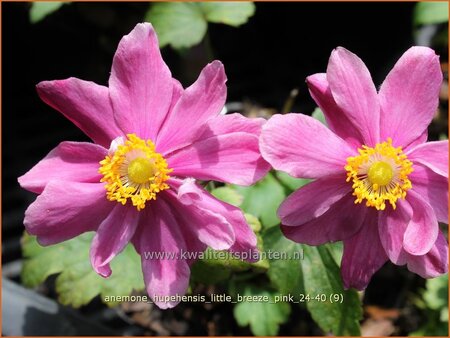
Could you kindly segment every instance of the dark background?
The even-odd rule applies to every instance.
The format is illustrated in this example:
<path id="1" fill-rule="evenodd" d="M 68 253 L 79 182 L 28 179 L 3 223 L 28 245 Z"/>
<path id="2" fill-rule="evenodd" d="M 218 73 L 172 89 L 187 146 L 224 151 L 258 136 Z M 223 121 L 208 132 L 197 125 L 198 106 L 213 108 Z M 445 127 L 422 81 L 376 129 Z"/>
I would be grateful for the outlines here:
<path id="1" fill-rule="evenodd" d="M 113 55 L 121 37 L 129 33 L 137 22 L 143 22 L 149 3 L 74 3 L 66 5 L 37 24 L 29 23 L 29 3 L 2 3 L 2 137 L 3 245 L 2 258 L 4 266 L 21 260 L 19 239 L 24 229 L 22 222 L 25 209 L 36 196 L 19 188 L 17 178 L 28 170 L 60 142 L 64 140 L 88 140 L 81 132 L 60 114 L 41 102 L 36 93 L 35 86 L 39 81 L 76 77 L 107 85 Z M 334 47 L 343 46 L 360 56 L 368 67 L 377 86 L 381 84 L 382 80 L 401 54 L 413 44 L 412 14 L 415 3 L 353 3 L 256 3 L 256 14 L 243 27 L 235 28 L 218 24 L 209 24 L 208 37 L 215 58 L 223 61 L 228 77 L 228 100 L 233 101 L 248 101 L 260 106 L 280 110 L 292 89 L 298 87 L 299 93 L 292 110 L 310 114 L 315 106 L 307 91 L 304 78 L 316 72 L 325 72 L 329 55 Z M 207 61 L 203 44 L 182 55 L 169 47 L 163 48 L 163 56 L 171 69 L 174 77 L 180 79 L 185 86 L 190 84 Z M 401 278 L 391 286 L 395 292 L 403 287 L 405 280 Z M 373 293 L 368 290 L 367 297 L 375 299 L 380 295 Z M 385 306 L 395 306 L 384 298 Z M 446 59 L 446 50 L 438 51 Z M 391 272 L 389 266 L 384 271 L 388 276 Z M 241 334 L 249 334 L 249 331 L 237 331 Z M 396 281 L 392 275 L 387 280 Z M 201 329 L 192 334 L 202 334 Z"/>

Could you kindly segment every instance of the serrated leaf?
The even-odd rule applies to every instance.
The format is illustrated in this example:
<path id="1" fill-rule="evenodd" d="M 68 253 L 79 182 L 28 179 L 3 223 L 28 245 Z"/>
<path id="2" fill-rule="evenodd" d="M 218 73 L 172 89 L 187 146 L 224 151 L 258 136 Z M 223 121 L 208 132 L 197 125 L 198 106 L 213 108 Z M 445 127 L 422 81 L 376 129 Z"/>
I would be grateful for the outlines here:
<path id="1" fill-rule="evenodd" d="M 440 2 L 420 2 L 416 4 L 413 17 L 414 17 L 414 25 L 436 24 L 441 23 L 448 22 L 448 15 L 449 9 L 447 1 L 442 1 Z"/>
<path id="2" fill-rule="evenodd" d="M 251 2 L 201 2 L 199 4 L 207 20 L 211 22 L 228 24 L 228 25 L 236 27 L 241 25 L 247 22 L 249 18 L 254 14 L 255 10 L 255 5 Z"/>
<path id="3" fill-rule="evenodd" d="M 286 259 L 281 259 L 274 256 L 268 257 L 270 266 L 267 272 L 269 278 L 272 283 L 278 290 L 282 294 L 298 294 L 303 293 L 303 279 L 301 267 L 303 255 L 302 246 L 286 238 L 282 233 L 279 227 L 273 227 L 266 230 L 263 235 L 264 249 L 267 252 L 275 252 L 285 256 Z"/>
<path id="4" fill-rule="evenodd" d="M 39 2 L 34 2 L 31 4 L 31 8 L 29 14 L 31 24 L 32 23 L 36 23 L 40 21 L 50 14 L 58 10 L 61 6 L 65 4 L 67 2 L 60 2 L 56 1 L 48 2 L 41 2 L 37 1 Z"/>
<path id="5" fill-rule="evenodd" d="M 340 336 L 350 335 L 357 336 L 361 335 L 359 321 L 362 317 L 362 307 L 357 293 L 354 289 L 344 291 L 340 274 L 340 270 L 328 249 L 324 246 L 314 247 L 303 245 L 304 253 L 304 260 L 302 265 L 301 263 L 305 293 L 312 297 L 323 294 L 327 295 L 327 301 L 324 302 L 312 300 L 306 302 L 306 306 L 315 322 L 322 328 L 326 334 L 331 332 L 335 335 Z M 333 294 L 343 294 L 343 303 L 335 302 L 331 303 L 329 297 Z"/>
<path id="6" fill-rule="evenodd" d="M 225 186 L 226 187 L 220 187 L 212 190 L 211 193 L 213 195 L 217 198 L 223 201 L 238 207 L 242 204 L 243 200 L 243 196 L 233 188 Z"/>
<path id="7" fill-rule="evenodd" d="M 276 171 L 275 174 L 280 181 L 286 186 L 288 187 L 290 191 L 294 191 L 312 181 L 309 179 L 303 179 L 295 178 L 284 172 L 280 171 Z"/>
<path id="8" fill-rule="evenodd" d="M 270 227 L 276 225 L 280 222 L 276 213 L 279 206 L 286 196 L 283 187 L 274 177 L 270 172 L 264 179 L 249 187 L 237 186 L 233 186 L 244 198 L 241 208 L 246 212 L 258 217 L 264 227 Z"/>
<path id="9" fill-rule="evenodd" d="M 102 301 L 108 296 L 125 296 L 131 294 L 133 290 L 139 291 L 144 289 L 143 277 L 140 262 L 140 258 L 131 245 L 127 246 L 124 251 L 111 262 L 112 274 L 109 278 L 102 278 L 92 269 L 89 257 L 90 244 L 94 233 L 86 233 L 68 241 L 47 247 L 43 247 L 38 244 L 35 237 L 24 234 L 22 241 L 22 248 L 25 259 L 21 275 L 24 286 L 34 287 L 44 282 L 47 277 L 54 274 L 60 273 L 56 279 L 56 289 L 59 301 L 64 305 L 69 305 L 77 308 L 88 303 L 97 295 L 101 295 Z M 105 302 L 110 306 L 116 305 L 116 302 Z"/>
<path id="10" fill-rule="evenodd" d="M 170 45 L 176 49 L 187 48 L 198 44 L 203 38 L 207 30 L 207 22 L 200 7 L 197 3 L 181 2 L 159 2 L 153 4 L 144 19 L 152 24 L 158 36 L 160 47 Z"/>
<path id="11" fill-rule="evenodd" d="M 244 301 L 237 304 L 234 309 L 234 316 L 238 324 L 242 326 L 250 325 L 250 328 L 253 334 L 257 336 L 272 336 L 278 334 L 279 325 L 287 321 L 290 313 L 290 304 L 282 302 L 273 303 L 274 297 L 277 293 L 275 291 L 262 289 L 253 285 L 246 285 L 244 290 L 243 295 L 248 296 L 268 296 L 271 302 L 252 302 Z"/>

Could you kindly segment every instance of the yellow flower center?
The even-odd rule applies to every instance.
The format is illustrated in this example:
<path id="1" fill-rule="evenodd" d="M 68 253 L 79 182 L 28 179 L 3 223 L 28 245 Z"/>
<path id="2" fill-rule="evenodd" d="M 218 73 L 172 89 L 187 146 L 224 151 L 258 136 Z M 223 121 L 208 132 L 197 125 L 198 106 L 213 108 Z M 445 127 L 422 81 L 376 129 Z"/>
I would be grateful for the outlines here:
<path id="1" fill-rule="evenodd" d="M 170 177 L 168 174 L 173 170 L 168 169 L 167 163 L 163 156 L 155 151 L 155 146 L 151 140 L 144 141 L 134 134 L 127 134 L 127 140 L 117 146 L 114 152 L 108 155 L 100 163 L 99 173 L 103 175 L 101 182 L 106 182 L 105 188 L 107 192 L 107 199 L 111 201 L 116 201 L 125 205 L 129 198 L 138 211 L 145 209 L 145 202 L 152 200 L 156 200 L 157 193 L 165 189 L 169 189 L 169 185 L 165 183 Z"/>
<path id="2" fill-rule="evenodd" d="M 145 158 L 139 157 L 130 162 L 127 169 L 128 177 L 131 181 L 140 184 L 147 182 L 153 177 L 155 172 L 155 165 Z"/>
<path id="3" fill-rule="evenodd" d="M 381 162 L 376 162 L 369 167 L 368 174 L 367 174 L 369 179 L 372 184 L 376 184 L 380 186 L 384 186 L 388 185 L 391 181 L 394 173 L 392 168 L 390 164 L 385 162 L 379 161 Z"/>
<path id="4" fill-rule="evenodd" d="M 413 171 L 412 163 L 403 152 L 401 147 L 394 148 L 392 145 L 392 139 L 388 138 L 386 142 L 379 143 L 374 147 L 363 146 L 361 149 L 358 149 L 359 155 L 347 158 L 347 164 L 345 168 L 347 172 L 347 182 L 352 181 L 353 194 L 356 198 L 355 203 L 360 203 L 365 199 L 367 207 L 374 207 L 378 210 L 385 210 L 387 200 L 395 210 L 396 203 L 399 198 L 405 199 L 407 190 L 411 189 L 412 185 L 407 176 Z"/>

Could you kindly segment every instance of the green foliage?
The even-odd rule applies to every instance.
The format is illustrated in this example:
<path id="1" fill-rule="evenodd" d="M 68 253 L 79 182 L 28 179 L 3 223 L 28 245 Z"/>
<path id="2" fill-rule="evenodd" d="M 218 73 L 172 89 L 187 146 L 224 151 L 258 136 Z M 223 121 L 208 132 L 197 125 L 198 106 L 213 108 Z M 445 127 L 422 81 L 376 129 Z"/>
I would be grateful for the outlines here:
<path id="1" fill-rule="evenodd" d="M 423 299 L 417 301 L 417 305 L 425 311 L 426 321 L 419 330 L 415 331 L 410 335 L 415 336 L 448 336 L 448 314 L 449 310 L 448 305 L 448 274 L 436 278 L 427 280 L 426 284 L 426 288 L 423 293 Z"/>
<path id="2" fill-rule="evenodd" d="M 229 279 L 231 274 L 231 270 L 230 268 L 213 261 L 211 262 L 203 260 L 198 260 L 192 265 L 191 270 L 191 276 L 193 281 L 206 284 L 215 284 Z M 245 267 L 242 268 L 245 270 Z"/>
<path id="3" fill-rule="evenodd" d="M 213 195 L 217 198 L 223 201 L 238 207 L 242 204 L 243 200 L 243 196 L 234 189 L 230 187 L 226 186 L 222 187 L 220 187 L 212 190 L 211 193 Z"/>
<path id="4" fill-rule="evenodd" d="M 301 259 L 269 259 L 270 267 L 267 272 L 268 276 L 274 287 L 282 294 L 299 294 L 304 292 L 303 287 L 303 279 L 301 267 L 302 261 Z M 273 252 L 285 252 L 287 257 L 293 258 L 303 251 L 302 246 L 284 237 L 279 227 L 273 227 L 266 230 L 263 236 L 264 242 L 264 248 L 266 251 L 270 250 Z"/>
<path id="5" fill-rule="evenodd" d="M 449 9 L 447 1 L 442 1 L 440 2 L 420 2 L 416 4 L 414 12 L 414 16 L 413 20 L 415 25 L 437 24 L 441 23 L 448 22 L 448 15 Z"/>
<path id="6" fill-rule="evenodd" d="M 432 279 L 426 280 L 426 290 L 423 296 L 425 302 L 428 308 L 435 310 L 444 311 L 442 320 L 448 320 L 448 274 Z"/>
<path id="7" fill-rule="evenodd" d="M 181 2 L 161 2 L 152 4 L 144 19 L 152 23 L 158 35 L 159 39 L 160 47 L 170 45 L 176 49 L 188 48 L 201 42 L 206 33 L 208 21 L 215 23 L 222 23 L 237 27 L 247 22 L 248 18 L 254 14 L 255 8 L 254 4 L 250 2 L 211 2 L 203 3 Z"/>
<path id="8" fill-rule="evenodd" d="M 244 301 L 237 304 L 234 309 L 234 316 L 240 326 L 250 325 L 251 331 L 257 336 L 269 336 L 276 335 L 278 332 L 279 325 L 287 321 L 290 313 L 290 307 L 288 303 L 278 302 L 274 304 L 274 296 L 278 293 L 274 291 L 265 289 L 252 285 L 245 285 L 243 295 L 246 296 L 268 297 L 271 301 L 267 302 L 254 302 Z"/>
<path id="9" fill-rule="evenodd" d="M 196 3 L 178 2 L 161 2 L 152 4 L 149 11 L 146 15 L 145 20 L 151 22 L 155 29 L 158 35 L 160 47 L 163 47 L 169 44 L 176 49 L 188 48 L 201 42 L 207 30 L 207 23 L 199 7 Z"/>
<path id="10" fill-rule="evenodd" d="M 284 172 L 280 171 L 276 171 L 275 174 L 278 179 L 282 184 L 288 188 L 289 193 L 298 189 L 311 181 L 310 179 L 303 179 L 295 178 Z"/>
<path id="11" fill-rule="evenodd" d="M 258 217 L 264 227 L 270 227 L 279 224 L 279 220 L 276 213 L 279 206 L 284 199 L 286 195 L 282 185 L 277 181 L 273 175 L 270 172 L 266 177 L 252 186 L 248 187 L 238 186 L 233 186 L 244 198 L 241 207 L 244 211 Z"/>
<path id="12" fill-rule="evenodd" d="M 255 233 L 257 233 L 261 231 L 262 227 L 260 222 L 258 218 L 251 214 L 247 213 L 244 214 L 244 215 L 247 222 Z"/>
<path id="13" fill-rule="evenodd" d="M 216 196 L 220 196 L 228 202 L 240 200 L 230 190 L 235 190 L 244 197 L 240 205 L 243 210 L 259 217 L 263 225 L 261 250 L 275 252 L 279 255 L 285 255 L 283 260 L 273 256 L 267 256 L 269 265 L 266 271 L 269 282 L 259 282 L 255 286 L 255 281 L 265 280 L 258 276 L 244 284 L 247 293 L 276 293 L 280 295 L 293 295 L 297 301 L 300 295 L 304 295 L 305 299 L 303 303 L 311 314 L 316 323 L 327 333 L 331 333 L 335 335 L 360 335 L 359 321 L 362 316 L 362 306 L 356 290 L 348 290 L 344 291 L 340 274 L 340 270 L 336 262 L 341 260 L 342 254 L 342 243 L 327 244 L 320 247 L 313 247 L 298 244 L 284 237 L 279 227 L 274 225 L 280 224 L 275 212 L 286 195 L 308 183 L 310 180 L 294 178 L 283 172 L 275 171 L 270 173 L 262 180 L 251 187 L 229 186 L 218 194 L 213 191 Z M 280 304 L 263 303 L 237 304 L 234 312 L 236 319 L 241 326 L 248 325 L 255 335 L 272 335 L 278 333 L 278 326 L 286 320 L 284 315 L 280 315 Z M 342 301 L 330 301 L 330 295 L 342 296 Z M 274 320 L 262 323 L 267 316 L 273 316 Z M 327 301 L 317 300 L 321 295 L 325 295 Z M 315 118 L 321 118 L 316 112 Z"/>
<path id="14" fill-rule="evenodd" d="M 28 287 L 35 287 L 44 282 L 50 275 L 59 274 L 56 280 L 56 289 L 60 302 L 64 305 L 70 305 L 77 308 L 88 303 L 97 295 L 101 295 L 102 301 L 107 296 L 127 296 L 134 290 L 140 291 L 144 289 L 143 277 L 140 262 L 140 258 L 131 245 L 127 246 L 124 251 L 112 261 L 111 266 L 113 273 L 109 278 L 101 278 L 91 267 L 89 256 L 90 244 L 94 233 L 87 233 L 60 244 L 44 247 L 39 245 L 34 236 L 30 236 L 25 233 L 22 239 L 22 248 L 25 259 L 21 275 L 23 284 Z M 117 304 L 113 302 L 106 302 L 110 307 Z"/>
<path id="15" fill-rule="evenodd" d="M 350 335 L 361 335 L 360 330 L 359 321 L 362 317 L 362 308 L 358 295 L 355 290 L 348 290 L 344 291 L 340 275 L 340 270 L 327 247 L 323 246 L 314 247 L 303 245 L 305 258 L 301 265 L 302 270 L 305 293 L 313 298 L 318 295 L 324 294 L 328 297 L 334 294 L 343 294 L 342 303 L 338 302 L 331 302 L 329 298 L 325 301 L 307 301 L 306 306 L 316 323 L 323 329 L 325 333 L 331 332 L 335 335 L 339 336 Z"/>
<path id="16" fill-rule="evenodd" d="M 446 134 L 442 133 L 439 135 L 439 140 L 448 140 L 448 136 Z"/>
<path id="17" fill-rule="evenodd" d="M 317 107 L 313 112 L 311 116 L 325 125 L 327 125 L 326 120 L 324 114 L 321 109 Z"/>
<path id="18" fill-rule="evenodd" d="M 53 2 L 41 2 L 37 1 L 39 2 L 34 2 L 31 4 L 31 8 L 29 14 L 29 18 L 31 23 L 36 23 L 42 20 L 47 16 L 56 11 L 63 5 L 67 2 L 51 1 Z"/>
<path id="19" fill-rule="evenodd" d="M 250 17 L 254 15 L 255 11 L 255 5 L 251 2 L 200 2 L 198 3 L 207 21 L 214 23 L 220 23 L 229 25 L 235 27 L 239 26 L 246 23 Z"/>

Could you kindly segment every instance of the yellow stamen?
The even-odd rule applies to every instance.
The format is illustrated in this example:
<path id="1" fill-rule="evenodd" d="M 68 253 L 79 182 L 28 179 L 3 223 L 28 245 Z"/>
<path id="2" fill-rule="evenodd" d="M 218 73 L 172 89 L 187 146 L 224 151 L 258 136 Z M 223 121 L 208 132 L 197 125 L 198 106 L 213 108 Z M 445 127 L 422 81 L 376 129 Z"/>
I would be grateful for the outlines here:
<path id="1" fill-rule="evenodd" d="M 107 192 L 107 199 L 111 201 L 116 201 L 125 205 L 129 198 L 138 211 L 144 209 L 146 201 L 155 200 L 157 193 L 163 190 L 169 189 L 169 185 L 164 182 L 170 178 L 169 174 L 172 170 L 168 168 L 167 163 L 163 156 L 155 151 L 155 146 L 151 140 L 144 141 L 134 134 L 127 134 L 127 140 L 122 144 L 118 145 L 113 154 L 108 155 L 100 163 L 99 173 L 103 175 L 101 182 L 106 182 L 105 188 Z"/>
<path id="2" fill-rule="evenodd" d="M 403 152 L 401 147 L 394 148 L 392 145 L 392 139 L 388 138 L 387 142 L 379 143 L 374 147 L 363 146 L 362 149 L 358 149 L 359 155 L 354 157 L 349 157 L 345 168 L 347 172 L 347 182 L 352 181 L 353 194 L 356 198 L 355 203 L 360 203 L 365 199 L 367 207 L 374 207 L 378 210 L 383 210 L 387 207 L 385 201 L 388 201 L 395 210 L 396 203 L 399 198 L 405 199 L 407 190 L 411 189 L 412 185 L 407 176 L 413 171 L 412 163 Z"/>

